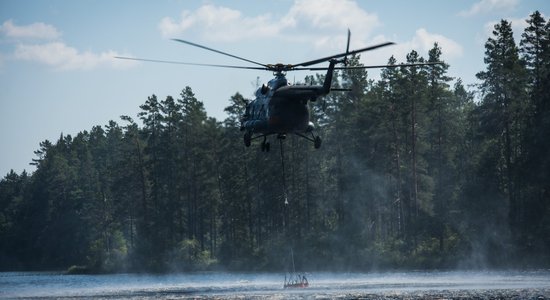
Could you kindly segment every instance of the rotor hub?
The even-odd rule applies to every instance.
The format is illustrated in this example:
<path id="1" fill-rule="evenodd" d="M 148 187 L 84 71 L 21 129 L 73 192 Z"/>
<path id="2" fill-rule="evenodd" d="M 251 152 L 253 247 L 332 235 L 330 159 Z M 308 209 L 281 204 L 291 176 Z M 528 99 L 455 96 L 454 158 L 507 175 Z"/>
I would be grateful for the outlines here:
<path id="1" fill-rule="evenodd" d="M 291 64 L 286 64 L 279 63 L 275 64 L 268 64 L 266 65 L 267 69 L 272 71 L 277 74 L 280 73 L 282 73 L 293 69 L 295 67 Z"/>

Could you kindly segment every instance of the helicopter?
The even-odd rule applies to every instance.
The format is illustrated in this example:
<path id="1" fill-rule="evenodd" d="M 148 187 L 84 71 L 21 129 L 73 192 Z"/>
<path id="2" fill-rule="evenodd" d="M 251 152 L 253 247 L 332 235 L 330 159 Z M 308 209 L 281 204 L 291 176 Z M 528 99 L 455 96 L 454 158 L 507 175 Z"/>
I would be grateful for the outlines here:
<path id="1" fill-rule="evenodd" d="M 350 91 L 350 89 L 331 88 L 334 70 L 378 68 L 417 66 L 426 65 L 441 64 L 441 62 L 434 62 L 412 63 L 395 65 L 347 66 L 349 56 L 396 44 L 392 42 L 386 42 L 350 51 L 349 49 L 351 33 L 348 28 L 346 51 L 341 53 L 313 60 L 295 64 L 265 64 L 181 39 L 171 39 L 174 41 L 200 48 L 247 62 L 257 66 L 243 66 L 195 63 L 124 57 L 117 56 L 116 58 L 132 60 L 200 66 L 271 71 L 274 76 L 268 83 L 264 84 L 255 91 L 255 99 L 251 101 L 245 101 L 246 109 L 240 120 L 240 130 L 244 132 L 243 140 L 246 147 L 251 145 L 252 140 L 264 138 L 261 144 L 261 150 L 267 152 L 271 149 L 267 138 L 272 135 L 276 135 L 278 139 L 285 139 L 287 134 L 294 134 L 313 143 L 315 149 L 321 148 L 322 139 L 314 133 L 315 126 L 310 120 L 308 102 L 315 102 L 318 98 L 326 95 L 333 91 Z M 286 77 L 287 72 L 299 70 L 317 71 L 326 70 L 325 78 L 322 85 L 312 85 L 290 84 Z M 324 62 L 329 62 L 328 67 L 310 67 Z M 337 66 L 342 63 L 343 67 Z"/>

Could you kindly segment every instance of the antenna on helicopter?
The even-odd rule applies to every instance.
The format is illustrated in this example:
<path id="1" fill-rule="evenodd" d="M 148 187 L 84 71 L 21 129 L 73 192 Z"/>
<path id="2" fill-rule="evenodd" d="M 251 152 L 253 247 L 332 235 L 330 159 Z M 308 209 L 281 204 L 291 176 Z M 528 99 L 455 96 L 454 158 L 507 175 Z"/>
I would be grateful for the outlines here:
<path id="1" fill-rule="evenodd" d="M 259 88 L 260 86 L 260 76 L 257 76 L 255 81 L 250 83 L 254 86 L 255 90 Z"/>

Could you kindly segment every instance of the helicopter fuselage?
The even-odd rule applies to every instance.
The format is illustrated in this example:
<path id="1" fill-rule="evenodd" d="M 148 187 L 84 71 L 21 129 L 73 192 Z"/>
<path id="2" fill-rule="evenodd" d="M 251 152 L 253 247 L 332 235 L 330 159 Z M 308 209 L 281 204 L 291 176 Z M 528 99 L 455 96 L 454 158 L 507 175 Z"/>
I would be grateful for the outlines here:
<path id="1" fill-rule="evenodd" d="M 257 90 L 255 94 L 256 98 L 247 105 L 245 114 L 242 119 L 242 125 L 243 129 L 260 134 L 303 132 L 307 132 L 309 127 L 313 128 L 309 121 L 309 111 L 307 103 L 309 99 L 308 95 L 287 95 L 289 90 L 295 90 L 297 86 L 289 86 L 284 75 L 280 75 L 270 81 L 267 86 L 264 85 Z"/>
<path id="2" fill-rule="evenodd" d="M 241 130 L 245 130 L 250 136 L 257 134 L 264 136 L 275 134 L 300 133 L 303 134 L 313 132 L 314 126 L 310 119 L 308 101 L 316 101 L 317 97 L 329 94 L 332 77 L 333 69 L 337 61 L 331 61 L 323 85 L 289 85 L 284 73 L 280 72 L 275 73 L 275 78 L 269 81 L 268 84 L 258 88 L 255 94 L 256 98 L 247 104 L 245 113 L 241 119 Z"/>

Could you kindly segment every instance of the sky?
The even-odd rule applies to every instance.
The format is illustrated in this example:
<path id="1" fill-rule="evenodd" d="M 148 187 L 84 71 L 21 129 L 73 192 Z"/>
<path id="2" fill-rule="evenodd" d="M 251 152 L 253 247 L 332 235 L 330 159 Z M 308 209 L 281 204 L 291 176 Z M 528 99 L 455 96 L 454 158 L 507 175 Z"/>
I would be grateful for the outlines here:
<path id="1" fill-rule="evenodd" d="M 55 143 L 61 135 L 73 135 L 97 125 L 104 126 L 112 119 L 123 125 L 120 116 L 125 115 L 138 119 L 139 106 L 154 94 L 161 100 L 169 96 L 177 98 L 186 85 L 192 88 L 197 98 L 204 103 L 208 115 L 223 121 L 229 98 L 237 92 L 251 99 L 258 82 L 263 83 L 273 76 L 268 71 L 224 69 L 143 62 L 115 59 L 114 56 L 215 64 L 248 65 L 242 61 L 172 41 L 173 38 L 183 39 L 263 63 L 299 63 L 345 51 L 347 28 L 351 30 L 351 50 L 388 41 L 397 44 L 362 54 L 361 61 L 367 65 L 385 64 L 392 55 L 400 62 L 404 62 L 407 53 L 414 50 L 426 58 L 435 41 L 442 47 L 442 59 L 450 65 L 448 75 L 462 80 L 467 85 L 476 83 L 475 73 L 484 70 L 484 44 L 491 35 L 494 25 L 502 19 L 511 20 L 517 44 L 530 13 L 538 10 L 548 19 L 550 4 L 549 0 L 458 0 L 454 1 L 426 0 L 413 1 L 405 0 L 307 0 L 235 1 L 213 0 L 194 1 L 174 0 L 155 1 L 125 0 L 108 1 L 90 0 L 48 0 L 34 1 L 0 0 L 0 178 L 11 170 L 33 172 L 35 167 L 29 165 L 41 141 L 48 140 Z M 290 82 L 299 82 L 310 73 L 301 71 L 287 74 Z M 376 80 L 379 72 L 369 70 L 369 77 Z"/>

